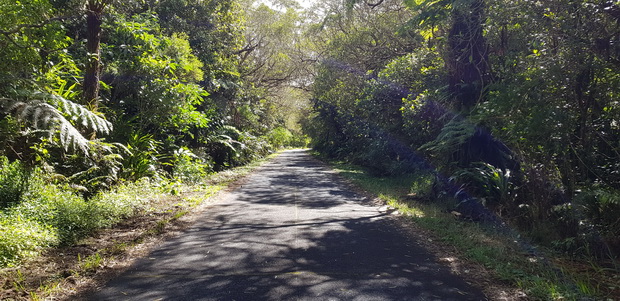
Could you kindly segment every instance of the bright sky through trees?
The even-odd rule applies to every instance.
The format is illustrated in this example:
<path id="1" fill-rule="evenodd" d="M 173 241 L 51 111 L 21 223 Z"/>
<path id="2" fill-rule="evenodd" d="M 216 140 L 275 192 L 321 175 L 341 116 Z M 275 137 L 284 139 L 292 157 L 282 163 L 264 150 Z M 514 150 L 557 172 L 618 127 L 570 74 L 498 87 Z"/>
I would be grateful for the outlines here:
<path id="1" fill-rule="evenodd" d="M 303 9 L 307 9 L 313 5 L 318 1 L 315 0 L 299 0 L 295 1 L 298 2 L 301 6 Z M 277 7 L 276 3 L 280 2 L 279 1 L 267 0 L 260 0 L 256 1 L 257 4 L 262 3 L 264 3 L 273 8 Z"/>

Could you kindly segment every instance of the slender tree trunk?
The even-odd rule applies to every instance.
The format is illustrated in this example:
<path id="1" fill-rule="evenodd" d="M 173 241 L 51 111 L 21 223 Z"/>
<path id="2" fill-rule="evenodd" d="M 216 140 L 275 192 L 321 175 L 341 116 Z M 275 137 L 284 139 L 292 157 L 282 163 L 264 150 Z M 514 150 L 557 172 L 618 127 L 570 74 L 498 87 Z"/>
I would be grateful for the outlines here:
<path id="1" fill-rule="evenodd" d="M 469 0 L 469 4 L 467 8 L 463 9 L 455 9 L 452 14 L 452 25 L 448 35 L 448 58 L 446 61 L 449 79 L 449 88 L 455 102 L 455 107 L 459 112 L 467 113 L 478 103 L 482 101 L 484 97 L 484 87 L 488 84 L 489 78 L 489 72 L 487 46 L 483 33 L 484 16 L 485 6 L 484 0 Z"/>
<path id="2" fill-rule="evenodd" d="M 100 50 L 101 30 L 103 10 L 109 1 L 105 0 L 98 1 L 96 0 L 89 0 L 86 5 L 87 29 L 87 46 L 88 60 L 85 71 L 83 87 L 83 96 L 84 104 L 89 106 L 92 110 L 96 111 L 98 104 L 98 96 L 100 87 L 99 83 L 100 73 Z"/>

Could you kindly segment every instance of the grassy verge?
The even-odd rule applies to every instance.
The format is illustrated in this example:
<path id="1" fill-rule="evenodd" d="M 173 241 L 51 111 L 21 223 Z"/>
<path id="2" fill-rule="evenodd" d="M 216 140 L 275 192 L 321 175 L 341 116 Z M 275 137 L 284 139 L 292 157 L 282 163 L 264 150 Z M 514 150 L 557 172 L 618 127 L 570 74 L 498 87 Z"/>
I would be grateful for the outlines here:
<path id="1" fill-rule="evenodd" d="M 25 233 L 14 231 L 14 245 L 24 245 L 23 241 L 44 241 L 35 246 L 26 245 L 28 252 L 23 252 L 17 257 L 12 258 L 7 267 L 0 269 L 0 300 L 33 300 L 64 299 L 97 283 L 103 281 L 129 264 L 133 258 L 144 255 L 149 246 L 169 234 L 187 227 L 191 222 L 192 212 L 200 211 L 199 206 L 274 156 L 247 165 L 211 175 L 198 183 L 191 184 L 165 180 L 157 182 L 145 180 L 140 182 L 121 185 L 86 202 L 67 192 L 65 197 L 70 201 L 63 201 L 63 191 L 55 190 L 41 201 L 24 203 L 25 208 L 11 209 L 16 212 L 2 213 L 8 229 L 1 229 L 2 238 L 10 237 L 11 230 L 23 226 Z M 6 253 L 14 252 L 6 242 L 0 242 L 6 246 Z M 54 202 L 59 202 L 67 207 L 59 209 Z M 46 235 L 52 239 L 44 240 L 38 237 Z M 32 214 L 45 215 L 35 219 Z M 59 237 L 68 236 L 63 242 Z"/>
<path id="2" fill-rule="evenodd" d="M 359 167 L 341 162 L 329 161 L 332 166 L 344 177 L 363 190 L 370 193 L 408 217 L 418 227 L 428 233 L 445 248 L 455 250 L 460 259 L 482 266 L 492 275 L 493 280 L 515 286 L 531 300 L 614 300 L 615 283 L 620 283 L 620 279 L 608 271 L 596 272 L 595 266 L 586 272 L 582 269 L 570 269 L 577 264 L 559 264 L 558 255 L 530 247 L 513 231 L 508 234 L 504 231 L 500 231 L 471 222 L 458 219 L 449 210 L 453 204 L 439 201 L 432 201 L 427 198 L 433 175 L 424 173 L 405 175 L 397 177 L 378 177 L 372 176 Z M 615 277 L 615 282 L 601 282 L 596 279 L 607 280 L 610 276 Z M 601 287 L 603 283 L 608 287 Z"/>

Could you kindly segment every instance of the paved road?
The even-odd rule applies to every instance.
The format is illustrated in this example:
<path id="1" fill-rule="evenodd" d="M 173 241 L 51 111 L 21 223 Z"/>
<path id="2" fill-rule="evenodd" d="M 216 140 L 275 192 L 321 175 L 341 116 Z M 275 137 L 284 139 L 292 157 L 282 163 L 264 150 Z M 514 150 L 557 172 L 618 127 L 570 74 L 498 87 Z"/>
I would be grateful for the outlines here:
<path id="1" fill-rule="evenodd" d="M 250 176 L 243 185 L 206 210 L 200 221 L 182 235 L 165 243 L 89 299 L 98 300 L 485 300 L 481 292 L 468 286 L 462 279 L 450 274 L 448 269 L 437 263 L 429 253 L 401 233 L 387 213 L 339 183 L 330 170 L 299 149 L 285 152 Z"/>

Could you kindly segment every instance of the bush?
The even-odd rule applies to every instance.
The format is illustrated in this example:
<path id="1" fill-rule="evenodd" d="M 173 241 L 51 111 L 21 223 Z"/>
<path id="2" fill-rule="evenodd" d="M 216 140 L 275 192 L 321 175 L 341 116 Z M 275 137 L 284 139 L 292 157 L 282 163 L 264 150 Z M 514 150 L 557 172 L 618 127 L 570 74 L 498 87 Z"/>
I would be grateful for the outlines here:
<path id="1" fill-rule="evenodd" d="M 186 148 L 181 148 L 174 152 L 173 171 L 173 177 L 185 183 L 192 183 L 194 184 L 199 182 L 213 170 L 211 162 L 206 162 L 188 149 Z"/>
<path id="2" fill-rule="evenodd" d="M 37 183 L 32 188 L 22 203 L 7 210 L 10 215 L 16 217 L 23 219 L 31 219 L 41 224 L 50 226 L 57 233 L 60 243 L 64 244 L 73 242 L 95 228 L 97 218 L 87 202 L 82 198 L 69 190 L 62 189 L 56 185 Z"/>
<path id="3" fill-rule="evenodd" d="M 294 138 L 293 134 L 287 129 L 283 127 L 277 127 L 269 132 L 266 136 L 267 140 L 273 147 L 277 148 L 281 148 L 287 146 L 291 144 Z"/>
<path id="4" fill-rule="evenodd" d="M 0 218 L 0 267 L 13 265 L 24 259 L 38 254 L 44 248 L 58 243 L 58 238 L 54 230 L 49 227 L 36 222 L 18 217 L 2 215 Z"/>
<path id="5" fill-rule="evenodd" d="M 6 157 L 0 157 L 0 210 L 19 203 L 22 201 L 23 194 L 27 191 L 29 184 L 30 173 L 25 169 L 19 161 L 11 162 L 10 163 Z"/>
<path id="6" fill-rule="evenodd" d="M 307 148 L 311 143 L 311 138 L 307 135 L 303 134 L 298 134 L 294 135 L 289 144 L 289 146 L 299 148 Z"/>
<path id="7" fill-rule="evenodd" d="M 34 181 L 29 192 L 24 197 L 24 201 L 17 205 L 7 209 L 5 213 L 5 219 L 16 220 L 29 220 L 37 223 L 53 233 L 57 238 L 57 243 L 64 244 L 70 244 L 98 229 L 111 226 L 125 218 L 134 214 L 145 201 L 140 196 L 145 190 L 141 183 L 135 184 L 121 185 L 111 191 L 97 194 L 88 201 L 71 191 L 69 187 L 43 183 L 42 181 Z"/>
<path id="8" fill-rule="evenodd" d="M 87 208 L 90 212 L 89 216 L 92 220 L 92 229 L 110 227 L 124 219 L 135 215 L 138 211 L 143 209 L 145 203 L 148 201 L 150 193 L 153 193 L 152 185 L 147 179 L 139 182 L 120 185 L 110 191 L 98 194 L 87 202 Z"/>
<path id="9" fill-rule="evenodd" d="M 243 143 L 244 147 L 241 152 L 241 156 L 237 158 L 237 165 L 246 164 L 264 157 L 268 155 L 273 152 L 273 147 L 265 137 L 257 137 L 252 135 L 248 133 L 243 133 L 240 138 L 240 141 Z"/>
<path id="10" fill-rule="evenodd" d="M 580 213 L 584 215 L 587 222 L 582 221 L 580 224 L 583 229 L 584 234 L 596 234 L 596 238 L 600 242 L 594 242 L 591 247 L 599 243 L 598 249 L 592 250 L 592 252 L 606 255 L 614 253 L 617 257 L 620 252 L 620 191 L 599 185 L 595 185 L 577 195 L 575 202 Z"/>
<path id="11" fill-rule="evenodd" d="M 141 209 L 147 199 L 153 185 L 146 181 L 117 186 L 114 190 L 98 194 L 87 201 L 75 193 L 69 187 L 43 183 L 39 174 L 32 182 L 22 201 L 18 204 L 7 209 L 0 214 L 0 267 L 15 264 L 24 259 L 38 254 L 43 248 L 55 245 L 72 243 L 98 229 L 114 225 L 123 219 L 134 215 L 136 211 Z"/>
<path id="12" fill-rule="evenodd" d="M 162 143 L 158 141 L 151 134 L 144 135 L 137 133 L 135 133 L 130 136 L 127 147 L 128 153 L 124 154 L 123 159 L 123 170 L 121 174 L 121 177 L 128 180 L 137 180 L 144 177 L 151 177 L 156 175 L 159 162 L 159 153 Z"/>

